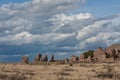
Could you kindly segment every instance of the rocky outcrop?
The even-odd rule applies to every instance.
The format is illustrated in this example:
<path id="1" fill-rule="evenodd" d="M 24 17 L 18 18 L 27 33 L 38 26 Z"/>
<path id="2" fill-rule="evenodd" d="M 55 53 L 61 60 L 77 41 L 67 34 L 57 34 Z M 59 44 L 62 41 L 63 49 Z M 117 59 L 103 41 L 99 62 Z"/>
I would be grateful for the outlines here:
<path id="1" fill-rule="evenodd" d="M 42 61 L 44 62 L 48 62 L 48 56 L 46 55 L 45 54 Z"/>
<path id="2" fill-rule="evenodd" d="M 120 44 L 115 44 L 113 45 L 109 46 L 111 47 L 106 48 L 106 53 L 111 54 L 115 54 L 120 55 Z"/>
<path id="3" fill-rule="evenodd" d="M 90 63 L 91 62 L 92 62 L 91 56 L 89 56 L 86 60 L 86 62 Z"/>
<path id="4" fill-rule="evenodd" d="M 112 45 L 104 49 L 100 48 L 95 51 L 94 54 L 94 59 L 96 59 L 100 62 L 113 62 L 117 60 L 120 60 L 120 44 L 115 44 L 113 45 Z"/>
<path id="5" fill-rule="evenodd" d="M 69 63 L 69 59 L 65 58 L 64 60 L 65 64 Z"/>
<path id="6" fill-rule="evenodd" d="M 79 57 L 74 55 L 72 55 L 70 60 L 73 62 L 78 62 L 79 61 Z"/>
<path id="7" fill-rule="evenodd" d="M 28 56 L 23 56 L 22 59 L 22 63 L 28 64 L 29 62 Z"/>
<path id="8" fill-rule="evenodd" d="M 107 58 L 113 58 L 115 60 L 120 60 L 120 44 L 115 44 L 113 45 L 112 45 L 109 47 L 105 49 Z"/>
<path id="9" fill-rule="evenodd" d="M 94 51 L 94 58 L 93 56 L 94 61 L 98 61 L 96 62 L 100 61 L 98 62 L 104 62 L 105 58 L 106 60 L 106 55 L 105 50 L 100 47 L 98 49 Z"/>
<path id="10" fill-rule="evenodd" d="M 58 60 L 58 61 L 54 59 L 54 55 L 51 55 L 50 60 L 50 62 L 57 62 L 63 64 L 71 63 L 86 62 L 111 62 L 120 61 L 120 44 L 116 44 L 112 45 L 104 49 L 100 47 L 95 50 L 90 50 L 86 52 L 84 52 L 84 53 L 80 55 L 80 57 L 73 55 L 72 54 L 71 58 L 70 58 L 66 59 L 68 58 L 62 60 Z M 46 55 L 44 55 L 43 59 L 41 54 L 38 54 L 34 59 L 34 63 L 47 62 L 48 62 L 48 56 Z M 26 63 L 26 65 L 29 61 L 28 62 L 28 57 L 27 56 L 23 56 L 22 59 L 22 63 Z"/>
<path id="11" fill-rule="evenodd" d="M 84 62 L 85 61 L 85 57 L 84 54 L 81 54 L 79 60 L 80 62 Z"/>
<path id="12" fill-rule="evenodd" d="M 34 63 L 37 63 L 42 62 L 42 56 L 43 55 L 39 54 L 34 58 Z"/>
<path id="13" fill-rule="evenodd" d="M 103 49 L 100 47 L 94 51 L 93 55 L 91 56 L 89 55 L 91 55 L 90 51 L 84 53 L 80 55 L 80 62 L 113 62 L 119 60 L 120 60 L 120 44 L 113 44 L 115 45 L 111 45 L 111 46 L 104 49 Z"/>
<path id="14" fill-rule="evenodd" d="M 50 62 L 55 62 L 54 55 L 51 55 Z"/>

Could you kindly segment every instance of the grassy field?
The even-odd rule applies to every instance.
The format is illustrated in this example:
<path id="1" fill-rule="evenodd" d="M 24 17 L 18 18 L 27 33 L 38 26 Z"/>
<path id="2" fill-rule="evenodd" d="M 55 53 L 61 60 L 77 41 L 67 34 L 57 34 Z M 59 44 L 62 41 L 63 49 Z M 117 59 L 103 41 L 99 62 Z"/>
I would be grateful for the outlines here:
<path id="1" fill-rule="evenodd" d="M 35 65 L 33 64 L 25 64 L 13 63 L 9 64 L 5 63 L 1 63 L 0 66 L 0 80 L 120 80 L 120 63 L 110 63 L 112 64 L 104 63 L 84 63 L 68 64 L 61 64 L 51 63 Z"/>

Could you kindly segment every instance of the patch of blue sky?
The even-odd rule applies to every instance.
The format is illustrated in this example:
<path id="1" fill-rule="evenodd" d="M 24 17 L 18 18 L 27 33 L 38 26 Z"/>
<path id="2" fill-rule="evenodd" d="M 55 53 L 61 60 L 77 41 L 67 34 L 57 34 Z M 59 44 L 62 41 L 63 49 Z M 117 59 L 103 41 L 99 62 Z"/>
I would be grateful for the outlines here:
<path id="1" fill-rule="evenodd" d="M 16 3 L 22 3 L 28 1 L 32 1 L 30 0 L 0 0 L 0 6 L 4 5 L 3 4 Z"/>
<path id="2" fill-rule="evenodd" d="M 92 14 L 96 17 L 103 17 L 108 16 L 115 15 L 120 13 L 120 0 L 87 0 L 84 6 L 81 6 L 83 7 L 78 10 L 74 11 L 75 14 L 76 12 L 76 14 L 81 12 L 84 13 L 88 12 Z"/>

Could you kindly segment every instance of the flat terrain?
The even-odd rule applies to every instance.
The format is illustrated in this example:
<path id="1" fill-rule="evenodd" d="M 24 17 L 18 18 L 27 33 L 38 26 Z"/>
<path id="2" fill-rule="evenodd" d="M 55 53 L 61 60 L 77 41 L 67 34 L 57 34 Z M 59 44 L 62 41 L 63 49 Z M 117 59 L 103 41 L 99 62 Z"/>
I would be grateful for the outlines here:
<path id="1" fill-rule="evenodd" d="M 9 64 L 5 63 L 1 63 L 0 66 L 0 80 L 120 80 L 120 63 L 110 63 L 112 64 L 104 63 L 84 63 L 68 64 L 61 64 L 51 63 L 35 65 L 33 64 L 25 64 L 13 63 Z"/>

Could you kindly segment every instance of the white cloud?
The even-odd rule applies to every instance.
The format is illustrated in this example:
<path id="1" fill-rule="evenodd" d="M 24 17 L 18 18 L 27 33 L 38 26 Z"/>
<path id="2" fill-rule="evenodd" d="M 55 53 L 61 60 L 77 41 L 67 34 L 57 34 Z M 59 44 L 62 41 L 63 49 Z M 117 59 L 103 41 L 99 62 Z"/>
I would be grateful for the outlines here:
<path id="1" fill-rule="evenodd" d="M 62 56 L 67 54 L 69 53 L 61 52 L 63 53 L 58 53 L 57 52 L 58 56 Z"/>
<path id="2" fill-rule="evenodd" d="M 43 34 L 36 34 L 36 35 L 26 32 L 22 32 L 14 35 L 9 35 L 4 37 L 0 37 L 1 38 L 0 40 L 1 44 L 5 43 L 3 44 L 16 45 L 20 45 L 25 44 L 36 43 L 47 44 L 54 43 L 65 40 L 66 39 L 75 35 L 74 33 L 68 34 L 57 33 L 53 33 L 49 34 L 51 33 Z"/>
<path id="3" fill-rule="evenodd" d="M 120 39 L 120 27 L 119 29 L 120 23 L 119 24 L 120 19 L 120 15 L 113 16 L 99 19 L 96 19 L 92 14 L 88 12 L 84 13 L 80 13 L 76 14 L 72 13 L 67 14 L 69 13 L 66 11 L 73 12 L 69 10 L 73 10 L 78 9 L 84 4 L 85 0 L 51 0 L 53 1 L 47 0 L 33 0 L 28 2 L 16 4 L 12 3 L 11 4 L 3 5 L 0 9 L 0 45 L 5 46 L 2 48 L 2 52 L 0 49 L 0 53 L 4 53 L 4 51 L 10 47 L 12 47 L 12 49 L 7 51 L 11 52 L 14 47 L 16 50 L 16 46 L 21 46 L 26 49 L 26 50 L 31 51 L 31 47 L 33 47 L 37 45 L 34 49 L 34 50 L 33 54 L 34 53 L 38 51 L 38 49 L 36 50 L 35 48 L 39 48 L 38 47 L 38 44 L 41 49 L 48 50 L 48 52 L 55 52 L 53 51 L 60 52 L 57 50 L 62 50 L 60 51 L 68 53 L 73 51 L 73 53 L 77 53 L 79 51 L 83 51 L 87 49 L 94 49 L 99 46 L 103 46 L 104 47 L 115 43 L 119 43 Z M 23 50 L 22 52 L 20 48 L 21 53 L 25 51 Z M 27 47 L 24 45 L 30 45 Z"/>
<path id="4" fill-rule="evenodd" d="M 93 24 L 92 25 L 84 26 L 84 28 L 79 31 L 77 36 L 75 37 L 79 40 L 80 39 L 83 39 L 92 35 L 94 35 L 100 31 L 103 31 L 104 27 L 104 24 L 106 24 L 110 22 L 106 20 L 100 20 L 102 21 L 97 21 Z M 89 34 L 89 35 L 88 36 L 88 34 Z"/>
<path id="5" fill-rule="evenodd" d="M 72 23 L 76 21 L 80 21 L 90 19 L 94 17 L 89 13 L 83 13 L 85 14 L 81 13 L 80 14 L 72 15 L 68 16 L 64 14 L 61 14 L 55 15 L 52 19 L 48 20 L 53 22 L 51 23 L 55 26 L 52 28 L 54 28 L 52 32 L 54 32 L 61 28 L 61 27 L 67 25 L 65 24 L 70 24 L 72 21 Z"/>
<path id="6" fill-rule="evenodd" d="M 91 48 L 91 46 L 94 50 L 96 47 L 103 46 L 103 47 L 110 46 L 112 44 L 119 43 L 118 41 L 120 38 L 120 33 L 119 31 L 120 29 L 118 29 L 118 26 L 120 26 L 119 22 L 118 24 L 117 22 L 118 25 L 116 25 L 116 20 L 119 20 L 120 18 L 120 16 L 116 16 L 118 17 L 114 17 L 110 19 L 106 19 L 94 21 L 94 22 L 91 26 L 91 24 L 87 26 L 83 26 L 85 27 L 79 31 L 77 36 L 76 37 L 80 42 L 78 46 L 78 48 L 87 48 L 85 47 Z"/>

